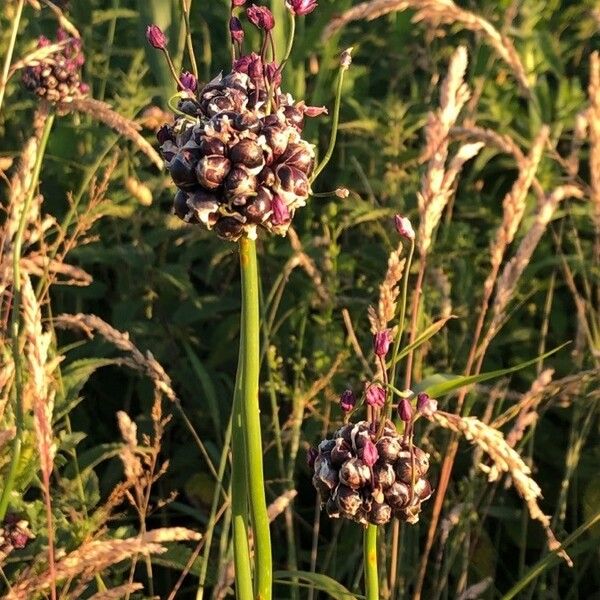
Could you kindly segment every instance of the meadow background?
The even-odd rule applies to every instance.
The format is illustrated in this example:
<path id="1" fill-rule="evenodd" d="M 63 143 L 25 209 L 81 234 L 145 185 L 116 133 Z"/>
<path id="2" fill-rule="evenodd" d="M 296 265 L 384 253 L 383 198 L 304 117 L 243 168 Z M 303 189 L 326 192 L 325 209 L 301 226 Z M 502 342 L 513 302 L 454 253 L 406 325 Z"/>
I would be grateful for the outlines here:
<path id="1" fill-rule="evenodd" d="M 525 503 L 502 479 L 491 485 L 477 467 L 482 456 L 461 440 L 440 517 L 429 532 L 435 496 L 425 505 L 419 525 L 401 527 L 398 598 L 412 598 L 421 572 L 425 600 L 510 597 L 571 600 L 599 598 L 600 448 L 598 434 L 600 335 L 600 65 L 592 53 L 600 47 L 600 9 L 595 1 L 378 1 L 351 13 L 352 0 L 320 0 L 318 9 L 302 21 L 283 87 L 309 104 L 333 106 L 340 51 L 353 46 L 353 63 L 345 78 L 337 149 L 314 192 L 348 188 L 349 197 L 316 196 L 297 214 L 290 238 L 261 238 L 259 250 L 263 305 L 261 396 L 267 496 L 272 505 L 274 562 L 279 571 L 312 571 L 328 575 L 359 596 L 362 592 L 361 527 L 321 516 L 304 453 L 341 422 L 338 394 L 349 385 L 359 388 L 367 375 L 357 348 L 372 352 L 367 307 L 376 303 L 390 252 L 399 245 L 392 215 L 405 213 L 417 227 L 424 217 L 417 199 L 435 152 L 424 135 L 430 113 L 440 106 L 440 86 L 457 46 L 467 48 L 469 100 L 443 137 L 450 146 L 446 172 L 461 143 L 483 142 L 446 191 L 446 202 L 427 254 L 418 324 L 422 330 L 442 316 L 457 316 L 415 354 L 414 382 L 440 374 L 463 374 L 491 267 L 490 248 L 510 209 L 506 194 L 521 197 L 524 214 L 498 265 L 498 274 L 520 250 L 522 272 L 508 289 L 483 358 L 483 372 L 514 366 L 570 341 L 561 351 L 515 374 L 473 387 L 463 408 L 509 433 L 518 421 L 516 444 L 544 493 L 540 504 L 559 540 L 571 540 L 572 569 L 547 551 L 543 529 L 529 518 Z M 47 496 L 51 497 L 52 535 L 58 565 L 67 552 L 76 558 L 63 574 L 60 597 L 195 598 L 200 584 L 204 597 L 223 598 L 230 588 L 228 425 L 238 348 L 240 293 L 236 247 L 199 228 L 187 227 L 169 213 L 175 189 L 132 133 L 112 119 L 76 112 L 57 118 L 49 138 L 25 238 L 23 270 L 31 276 L 29 343 L 51 331 L 43 378 L 55 396 L 49 439 L 57 451 L 46 489 L 30 406 L 26 406 L 23 451 L 8 511 L 24 518 L 35 537 L 23 548 L 0 554 L 0 591 L 8 597 L 49 597 Z M 83 75 L 93 97 L 108 103 L 153 146 L 173 89 L 165 63 L 144 41 L 145 25 L 155 22 L 167 31 L 176 64 L 181 60 L 184 42 L 179 0 L 71 0 L 63 13 L 81 34 L 86 58 Z M 19 71 L 9 72 L 0 109 L 1 280 L 0 481 L 6 481 L 11 452 L 13 371 L 10 347 L 11 235 L 36 154 L 36 98 L 22 88 Z M 60 14 L 47 2 L 7 0 L 0 11 L 0 63 L 11 66 L 31 52 L 39 35 L 53 36 Z M 205 82 L 230 66 L 227 28 L 229 1 L 193 2 L 191 19 L 201 78 Z M 418 430 L 419 445 L 431 453 L 433 488 L 451 440 L 448 432 L 425 425 Z M 289 574 L 280 573 L 274 598 L 342 597 L 303 585 L 290 588 Z M 330 118 L 312 120 L 304 135 L 323 151 L 329 139 Z M 541 207 L 550 196 L 556 201 L 529 253 L 520 244 L 539 221 Z M 270 0 L 276 19 L 285 21 L 283 0 Z M 453 412 L 457 396 L 446 396 L 439 406 Z M 411 293 L 421 265 L 416 259 L 408 288 Z M 429 534 L 433 543 L 425 564 L 422 555 Z M 165 540 L 146 532 L 165 527 Z M 200 542 L 188 530 L 204 534 Z"/>

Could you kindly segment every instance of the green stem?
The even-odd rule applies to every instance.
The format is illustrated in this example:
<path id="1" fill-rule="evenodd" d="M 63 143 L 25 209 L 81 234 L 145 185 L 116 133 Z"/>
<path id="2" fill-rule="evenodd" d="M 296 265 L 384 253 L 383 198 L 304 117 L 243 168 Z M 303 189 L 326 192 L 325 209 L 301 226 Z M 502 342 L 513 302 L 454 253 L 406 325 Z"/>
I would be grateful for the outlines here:
<path id="1" fill-rule="evenodd" d="M 240 242 L 240 261 L 242 288 L 242 298 L 240 364 L 242 371 L 240 395 L 246 450 L 249 499 L 253 525 L 255 557 L 255 599 L 260 600 L 270 600 L 272 593 L 272 569 L 271 546 L 263 473 L 263 456 L 261 432 L 259 398 L 259 359 L 260 353 L 259 330 L 259 292 L 256 247 L 255 241 L 243 237 Z"/>
<path id="2" fill-rule="evenodd" d="M 292 51 L 295 36 L 296 20 L 296 16 L 290 13 L 291 17 L 290 33 L 289 34 L 286 52 L 282 61 L 279 68 L 282 72 L 287 62 L 288 61 Z"/>
<path id="3" fill-rule="evenodd" d="M 19 0 L 16 10 L 16 13 L 12 20 L 12 28 L 11 35 L 3 67 L 2 75 L 0 81 L 0 109 L 1 109 L 6 88 L 15 45 L 24 5 L 24 0 Z"/>
<path id="4" fill-rule="evenodd" d="M 188 53 L 190 60 L 193 74 L 199 82 L 199 75 L 198 70 L 193 44 L 191 33 L 190 22 L 190 14 L 191 0 L 183 0 L 183 12 L 185 25 L 186 37 L 186 42 Z"/>
<path id="5" fill-rule="evenodd" d="M 236 584 L 235 588 L 237 600 L 252 600 L 253 596 L 250 557 L 248 541 L 249 520 L 246 470 L 246 452 L 244 436 L 244 424 L 241 393 L 243 373 L 243 354 L 244 338 L 242 329 L 240 337 L 240 346 L 237 372 L 234 392 L 232 434 L 232 462 L 231 487 L 233 542 L 235 573 Z"/>
<path id="6" fill-rule="evenodd" d="M 331 159 L 336 144 L 339 121 L 343 84 L 345 73 L 348 69 L 350 67 L 343 62 L 339 70 L 334 108 L 332 125 L 332 129 L 330 135 L 329 146 L 323 159 L 316 168 L 310 180 L 311 184 L 316 179 Z"/>
<path id="7" fill-rule="evenodd" d="M 370 523 L 364 531 L 363 540 L 363 554 L 364 566 L 365 588 L 365 594 L 366 600 L 379 600 L 378 570 L 377 557 L 377 526 Z"/>
<path id="8" fill-rule="evenodd" d="M 24 429 L 23 388 L 23 377 L 20 346 L 19 348 L 20 326 L 21 279 L 20 267 L 23 239 L 31 206 L 37 187 L 42 163 L 50 133 L 54 120 L 54 114 L 49 114 L 46 119 L 39 144 L 33 169 L 30 187 L 24 200 L 17 231 L 15 235 L 13 246 L 13 302 L 11 318 L 11 329 L 12 347 L 15 375 L 15 408 L 14 412 L 15 420 L 15 437 L 13 443 L 9 470 L 0 499 L 0 522 L 5 517 L 9 501 L 16 479 L 22 446 L 22 440 Z"/>

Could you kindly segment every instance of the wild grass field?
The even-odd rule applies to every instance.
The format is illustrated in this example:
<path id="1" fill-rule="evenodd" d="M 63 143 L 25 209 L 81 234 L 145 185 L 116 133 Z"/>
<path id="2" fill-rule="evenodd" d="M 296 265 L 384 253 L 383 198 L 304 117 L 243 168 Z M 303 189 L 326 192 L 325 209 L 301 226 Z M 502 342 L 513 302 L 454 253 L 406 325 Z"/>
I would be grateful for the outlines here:
<path id="1" fill-rule="evenodd" d="M 9 599 L 205 599 L 566 600 L 600 600 L 600 394 L 600 7 L 595 0 L 317 0 L 4 0 L 0 13 L 0 596 Z"/>

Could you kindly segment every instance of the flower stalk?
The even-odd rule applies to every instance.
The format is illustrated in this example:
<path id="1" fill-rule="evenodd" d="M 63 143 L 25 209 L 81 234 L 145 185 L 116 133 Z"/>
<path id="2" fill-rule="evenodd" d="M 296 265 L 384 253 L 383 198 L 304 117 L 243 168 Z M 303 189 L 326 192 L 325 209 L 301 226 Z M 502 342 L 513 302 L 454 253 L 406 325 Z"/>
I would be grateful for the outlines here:
<path id="1" fill-rule="evenodd" d="M 377 557 L 377 525 L 370 524 L 364 529 L 363 540 L 363 555 L 364 565 L 365 587 L 365 596 L 367 600 L 379 600 L 378 566 Z"/>
<path id="2" fill-rule="evenodd" d="M 240 359 L 238 367 L 239 389 L 238 400 L 241 406 L 241 420 L 246 453 L 244 459 L 247 478 L 247 487 L 254 538 L 254 564 L 255 568 L 254 597 L 259 600 L 270 600 L 272 596 L 272 564 L 270 535 L 264 484 L 259 401 L 259 359 L 260 353 L 259 332 L 259 293 L 256 242 L 242 236 L 239 247 L 242 290 L 241 329 L 240 344 Z M 241 459 L 239 452 L 234 458 L 234 463 Z"/>

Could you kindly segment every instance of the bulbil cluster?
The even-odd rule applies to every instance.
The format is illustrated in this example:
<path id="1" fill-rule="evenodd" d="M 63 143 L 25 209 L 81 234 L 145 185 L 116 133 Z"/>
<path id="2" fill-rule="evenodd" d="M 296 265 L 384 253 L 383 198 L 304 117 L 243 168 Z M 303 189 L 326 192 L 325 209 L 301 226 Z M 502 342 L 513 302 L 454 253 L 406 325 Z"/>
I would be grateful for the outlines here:
<path id="1" fill-rule="evenodd" d="M 300 137 L 305 117 L 320 114 L 321 110 L 308 107 L 302 102 L 296 103 L 290 95 L 282 93 L 279 87 L 280 74 L 274 65 L 264 65 L 259 55 L 252 54 L 236 60 L 232 72 L 209 83 L 197 95 L 189 89 L 178 102 L 179 113 L 173 126 L 164 126 L 158 133 L 161 152 L 173 180 L 179 189 L 174 200 L 174 213 L 186 222 L 202 224 L 225 239 L 235 241 L 244 234 L 255 239 L 257 226 L 284 236 L 298 207 L 304 206 L 310 191 L 310 177 L 314 164 L 314 147 Z"/>
<path id="2" fill-rule="evenodd" d="M 421 509 L 421 504 L 431 496 L 432 488 L 426 476 L 429 468 L 429 455 L 400 436 L 392 422 L 387 421 L 379 438 L 377 422 L 361 421 L 355 424 L 347 423 L 335 432 L 332 439 L 323 440 L 309 456 L 309 464 L 313 469 L 313 483 L 320 495 L 322 504 L 330 517 L 336 518 L 343 517 L 365 525 L 369 523 L 379 525 L 387 524 L 393 516 L 409 523 L 416 523 Z"/>
<path id="3" fill-rule="evenodd" d="M 52 103 L 66 103 L 85 96 L 89 90 L 87 84 L 81 82 L 80 74 L 81 68 L 85 61 L 80 39 L 71 37 L 63 30 L 58 30 L 55 43 L 63 44 L 59 49 L 46 55 L 42 58 L 34 60 L 25 68 L 22 81 L 25 87 L 40 97 Z M 53 44 L 48 38 L 41 36 L 38 40 L 38 49 L 42 49 Z"/>

